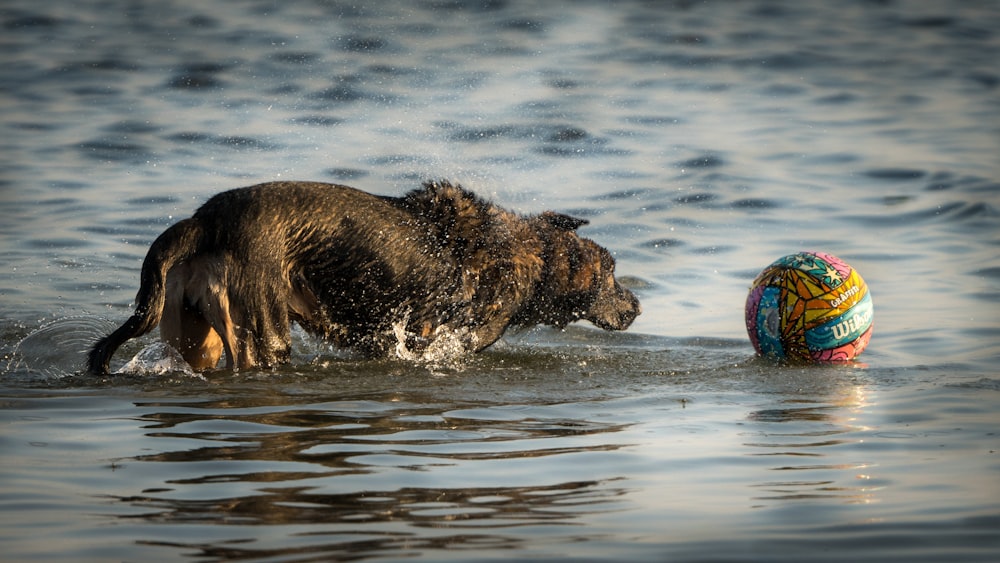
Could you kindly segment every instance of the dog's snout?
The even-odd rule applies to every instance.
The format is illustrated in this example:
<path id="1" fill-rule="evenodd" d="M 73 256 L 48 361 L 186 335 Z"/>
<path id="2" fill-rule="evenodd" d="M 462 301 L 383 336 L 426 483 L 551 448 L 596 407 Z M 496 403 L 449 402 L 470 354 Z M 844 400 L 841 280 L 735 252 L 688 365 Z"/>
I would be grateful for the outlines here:
<path id="1" fill-rule="evenodd" d="M 629 304 L 628 308 L 620 313 L 620 324 L 622 330 L 630 326 L 637 316 L 638 317 L 642 312 L 641 304 L 638 299 L 632 292 L 627 289 L 622 290 L 627 297 Z"/>

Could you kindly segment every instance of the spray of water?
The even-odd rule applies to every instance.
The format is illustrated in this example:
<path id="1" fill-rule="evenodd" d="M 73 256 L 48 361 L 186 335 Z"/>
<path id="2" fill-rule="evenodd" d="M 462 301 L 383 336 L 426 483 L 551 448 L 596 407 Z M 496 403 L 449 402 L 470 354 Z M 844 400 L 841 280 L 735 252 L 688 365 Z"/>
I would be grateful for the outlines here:
<path id="1" fill-rule="evenodd" d="M 396 341 L 394 352 L 398 358 L 407 361 L 426 364 L 430 366 L 445 364 L 452 364 L 470 353 L 474 348 L 476 337 L 466 328 L 455 330 L 440 326 L 431 337 L 430 343 L 417 349 L 412 349 L 407 345 L 407 341 L 412 341 L 416 335 L 406 330 L 408 315 L 392 324 L 392 332 Z"/>

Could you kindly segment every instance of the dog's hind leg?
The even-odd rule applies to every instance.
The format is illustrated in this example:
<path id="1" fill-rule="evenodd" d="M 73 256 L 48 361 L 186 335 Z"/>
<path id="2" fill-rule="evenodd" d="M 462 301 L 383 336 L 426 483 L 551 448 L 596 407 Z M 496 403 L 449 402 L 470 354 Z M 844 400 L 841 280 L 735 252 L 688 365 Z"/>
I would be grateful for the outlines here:
<path id="1" fill-rule="evenodd" d="M 200 371 L 217 368 L 224 350 L 227 356 L 227 366 L 231 368 L 234 355 L 235 339 L 232 322 L 229 316 L 229 303 L 222 282 L 222 268 L 219 258 L 196 258 L 188 262 L 176 265 L 167 276 L 167 293 L 160 328 L 160 338 L 175 348 L 193 369 Z"/>
<path id="2" fill-rule="evenodd" d="M 201 371 L 212 369 L 217 366 L 222 355 L 224 347 L 222 339 L 200 312 L 192 307 L 182 305 L 165 310 L 160 326 L 161 339 L 174 347 L 194 370 Z"/>
<path id="3" fill-rule="evenodd" d="M 257 302 L 258 307 L 245 309 L 240 325 L 241 346 L 237 354 L 237 364 L 239 368 L 260 367 L 271 367 L 288 362 L 291 354 L 291 324 L 285 301 L 276 296 L 266 302 Z"/>
<path id="4" fill-rule="evenodd" d="M 177 265 L 168 273 L 164 308 L 160 326 L 161 339 L 176 349 L 193 369 L 200 371 L 216 368 L 224 350 L 224 343 L 216 327 L 222 324 L 215 319 L 219 312 L 228 316 L 218 295 L 220 285 L 213 260 L 195 260 Z"/>

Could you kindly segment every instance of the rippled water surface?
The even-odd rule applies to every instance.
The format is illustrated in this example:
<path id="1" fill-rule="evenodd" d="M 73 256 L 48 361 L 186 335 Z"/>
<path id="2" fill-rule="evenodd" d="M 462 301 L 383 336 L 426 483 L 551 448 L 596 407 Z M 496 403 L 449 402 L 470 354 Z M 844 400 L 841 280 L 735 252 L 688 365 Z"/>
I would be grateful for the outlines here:
<path id="1" fill-rule="evenodd" d="M 993 561 L 1000 557 L 1000 120 L 1000 8 L 995 2 L 867 1 L 831 2 L 541 2 L 489 0 L 363 3 L 332 1 L 7 2 L 0 6 L 0 366 L 0 543 L 4 560 L 465 560 L 566 558 L 594 560 Z M 201 377 L 140 362 L 140 369 L 100 379 L 81 374 L 82 350 L 129 315 L 145 250 L 156 235 L 219 190 L 275 179 L 325 180 L 395 196 L 429 178 L 451 178 L 520 213 L 554 209 L 590 219 L 582 233 L 614 251 L 622 279 L 639 295 L 645 312 L 626 333 L 605 333 L 587 325 L 517 332 L 483 354 L 435 363 L 360 361 L 297 334 L 293 364 L 279 370 Z M 851 365 L 785 367 L 755 359 L 743 326 L 743 300 L 755 273 L 779 256 L 810 248 L 836 254 L 862 272 L 875 300 L 875 333 L 868 351 Z M 116 367 L 156 345 L 152 336 L 124 347 Z"/>

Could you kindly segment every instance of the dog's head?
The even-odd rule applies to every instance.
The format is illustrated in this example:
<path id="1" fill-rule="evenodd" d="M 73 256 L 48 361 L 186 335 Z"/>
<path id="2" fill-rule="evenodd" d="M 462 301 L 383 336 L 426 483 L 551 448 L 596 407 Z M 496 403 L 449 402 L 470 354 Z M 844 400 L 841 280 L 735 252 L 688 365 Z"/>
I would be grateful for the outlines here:
<path id="1" fill-rule="evenodd" d="M 594 282 L 592 286 L 597 288 L 596 294 L 584 318 L 600 328 L 607 330 L 623 330 L 629 327 L 634 320 L 641 312 L 641 306 L 636 296 L 629 290 L 621 285 L 615 276 L 615 262 L 609 251 L 589 240 L 581 239 L 583 245 L 592 246 L 598 255 L 599 267 L 593 275 Z"/>
<path id="2" fill-rule="evenodd" d="M 605 330 L 625 330 L 641 312 L 639 301 L 631 291 L 621 285 L 615 276 L 615 261 L 608 250 L 576 233 L 578 227 L 587 224 L 585 220 L 547 211 L 538 217 L 547 227 L 539 230 L 546 244 L 544 277 L 532 300 L 534 321 L 561 327 L 576 320 L 587 320 Z"/>

